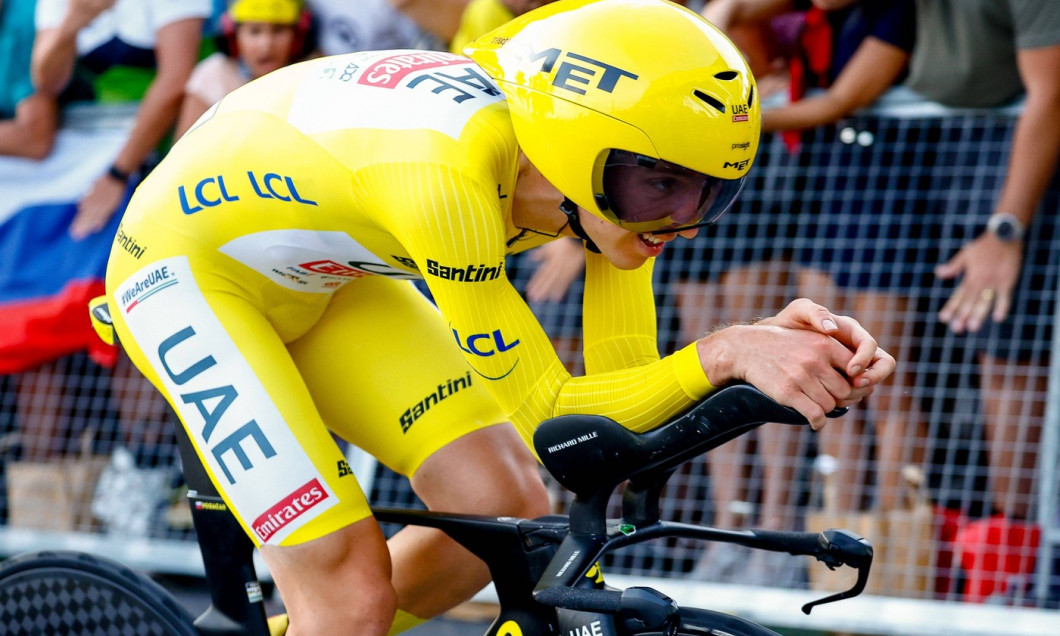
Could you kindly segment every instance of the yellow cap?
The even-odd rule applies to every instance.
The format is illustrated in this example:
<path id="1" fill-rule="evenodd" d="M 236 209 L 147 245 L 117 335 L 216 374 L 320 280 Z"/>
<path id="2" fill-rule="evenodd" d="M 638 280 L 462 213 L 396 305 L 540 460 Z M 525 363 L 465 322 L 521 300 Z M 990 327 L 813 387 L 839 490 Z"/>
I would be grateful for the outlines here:
<path id="1" fill-rule="evenodd" d="M 238 23 L 245 22 L 259 22 L 275 24 L 294 24 L 298 22 L 301 11 L 301 2 L 297 0 L 237 0 L 228 8 L 232 20 Z"/>

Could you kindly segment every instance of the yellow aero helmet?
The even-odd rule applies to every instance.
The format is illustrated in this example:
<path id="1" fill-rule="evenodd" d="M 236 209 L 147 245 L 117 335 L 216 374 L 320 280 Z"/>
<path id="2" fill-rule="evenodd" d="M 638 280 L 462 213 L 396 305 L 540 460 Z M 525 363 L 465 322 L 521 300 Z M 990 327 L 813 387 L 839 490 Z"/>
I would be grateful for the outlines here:
<path id="1" fill-rule="evenodd" d="M 237 0 L 230 5 L 229 13 L 233 21 L 237 23 L 254 22 L 285 25 L 294 24 L 299 21 L 302 10 L 302 2 L 298 0 Z"/>
<path id="2" fill-rule="evenodd" d="M 753 162 L 760 138 L 760 111 L 752 75 L 741 53 L 726 36 L 696 13 L 664 0 L 560 0 L 528 13 L 473 41 L 464 50 L 506 93 L 516 135 L 525 154 L 555 187 L 584 210 L 634 231 L 667 231 L 713 222 L 731 204 Z M 673 176 L 697 199 L 694 212 L 678 212 L 678 203 L 657 200 L 658 174 Z M 639 184 L 637 169 L 650 171 Z"/>

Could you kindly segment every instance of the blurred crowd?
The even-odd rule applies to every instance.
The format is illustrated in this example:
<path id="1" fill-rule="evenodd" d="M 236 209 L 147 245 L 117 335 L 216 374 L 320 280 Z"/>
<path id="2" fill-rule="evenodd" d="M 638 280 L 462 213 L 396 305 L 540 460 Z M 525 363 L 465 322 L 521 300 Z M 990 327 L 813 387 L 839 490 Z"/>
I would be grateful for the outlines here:
<path id="1" fill-rule="evenodd" d="M 1058 589 L 1035 586 L 1041 572 L 1057 576 L 1045 528 L 1060 526 L 1039 502 L 1057 495 L 1055 483 L 1042 482 L 1042 463 L 1056 463 L 1045 427 L 1060 251 L 1057 163 L 1060 135 L 1060 3 L 1046 0 L 691 0 L 684 3 L 734 38 L 752 64 L 764 109 L 762 151 L 741 199 L 717 226 L 660 257 L 660 346 L 674 348 L 717 326 L 775 313 L 794 297 L 806 296 L 860 320 L 900 363 L 893 379 L 867 404 L 818 433 L 768 426 L 717 449 L 684 488 L 702 495 L 693 518 L 726 528 L 809 529 L 846 525 L 862 530 L 881 546 L 881 593 L 1029 605 L 1058 604 Z M 126 121 L 119 138 L 58 216 L 61 250 L 80 262 L 103 262 L 112 242 L 129 252 L 142 248 L 120 231 L 120 212 L 136 184 L 211 105 L 246 82 L 309 57 L 388 48 L 452 50 L 543 2 L 511 0 L 122 0 L 0 0 L 0 183 L 12 188 L 24 172 L 58 159 L 73 112 L 122 105 Z M 170 408 L 119 352 L 85 344 L 93 338 L 86 311 L 56 309 L 56 302 L 78 306 L 101 289 L 102 271 L 89 274 L 80 296 L 58 282 L 47 298 L 29 298 L 25 276 L 63 271 L 17 263 L 9 250 L 0 260 L 0 316 L 17 318 L 0 338 L 0 440 L 6 484 L 5 520 L 18 526 L 16 466 L 69 464 L 89 456 L 103 458 L 81 478 L 106 481 L 113 505 L 90 492 L 69 529 L 161 536 L 186 527 L 175 512 L 181 483 Z M 512 258 L 508 268 L 572 372 L 580 372 L 579 327 L 582 247 L 570 238 Z M 788 557 L 721 547 L 694 552 L 681 567 L 702 580 L 788 587 L 820 585 Z M 35 208 L 29 204 L 0 213 L 0 246 L 25 241 Z M 974 443 L 952 452 L 956 410 L 967 409 Z M 926 114 L 897 121 L 878 106 L 896 95 Z M 948 492 L 955 475 L 964 475 L 965 497 Z M 35 244 L 19 255 L 41 259 Z M 147 512 L 117 516 L 115 508 Z"/>

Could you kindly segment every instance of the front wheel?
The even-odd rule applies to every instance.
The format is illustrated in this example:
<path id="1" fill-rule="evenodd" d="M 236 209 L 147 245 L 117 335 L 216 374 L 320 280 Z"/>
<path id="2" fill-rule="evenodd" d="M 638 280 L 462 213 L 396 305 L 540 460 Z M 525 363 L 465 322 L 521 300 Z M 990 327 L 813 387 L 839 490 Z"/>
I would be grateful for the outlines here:
<path id="1" fill-rule="evenodd" d="M 146 576 L 108 559 L 73 551 L 45 551 L 14 557 L 0 564 L 0 629 L 5 636 L 110 636 L 114 635 L 159 636 L 198 636 L 191 617 L 162 587 Z"/>
<path id="2" fill-rule="evenodd" d="M 717 636 L 723 634 L 733 636 L 780 636 L 776 632 L 743 618 L 719 612 L 695 608 L 682 607 L 680 611 L 681 619 L 675 634 L 679 636 Z M 663 633 L 642 633 L 637 636 L 663 636 Z"/>

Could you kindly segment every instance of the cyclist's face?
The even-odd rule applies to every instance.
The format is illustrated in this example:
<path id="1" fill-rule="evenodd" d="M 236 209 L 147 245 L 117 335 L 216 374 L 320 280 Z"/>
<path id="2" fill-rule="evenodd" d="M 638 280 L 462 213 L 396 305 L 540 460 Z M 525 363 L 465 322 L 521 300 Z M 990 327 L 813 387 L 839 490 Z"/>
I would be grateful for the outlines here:
<path id="1" fill-rule="evenodd" d="M 603 164 L 603 193 L 607 206 L 604 214 L 628 230 L 638 232 L 667 232 L 673 229 L 713 223 L 725 212 L 740 190 L 744 179 L 727 180 L 697 172 L 669 162 L 625 151 L 612 150 Z"/>
<path id="2" fill-rule="evenodd" d="M 617 211 L 625 223 L 643 223 L 668 218 L 677 226 L 689 225 L 698 221 L 704 184 L 704 175 L 672 166 L 652 167 L 637 165 L 614 165 L 608 171 L 608 196 L 614 203 Z"/>

